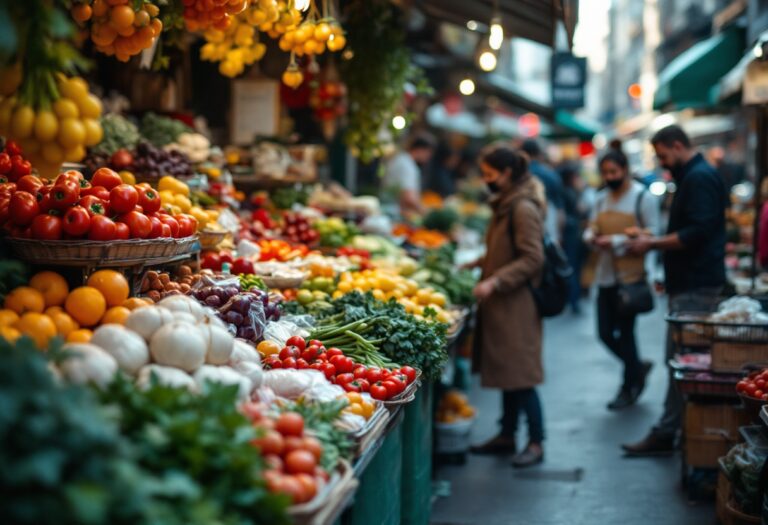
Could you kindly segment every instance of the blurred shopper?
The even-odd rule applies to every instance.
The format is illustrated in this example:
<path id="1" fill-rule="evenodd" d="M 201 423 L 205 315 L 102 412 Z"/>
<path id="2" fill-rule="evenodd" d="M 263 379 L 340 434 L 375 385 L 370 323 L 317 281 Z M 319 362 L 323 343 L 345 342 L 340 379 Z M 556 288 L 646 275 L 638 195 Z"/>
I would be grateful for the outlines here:
<path id="1" fill-rule="evenodd" d="M 546 163 L 543 152 L 538 142 L 532 139 L 523 141 L 522 149 L 530 158 L 530 172 L 542 182 L 545 188 L 547 203 L 547 214 L 545 218 L 545 231 L 554 240 L 560 243 L 563 225 L 565 221 L 564 209 L 563 184 L 558 174 Z"/>
<path id="2" fill-rule="evenodd" d="M 505 146 L 499 146 L 481 155 L 480 165 L 484 180 L 493 195 L 491 199 L 493 214 L 486 236 L 487 251 L 481 262 L 482 276 L 474 291 L 479 303 L 474 360 L 474 369 L 480 372 L 483 386 L 503 390 L 503 411 L 500 434 L 482 446 L 472 448 L 473 452 L 484 454 L 514 454 L 516 450 L 516 435 L 519 416 L 523 412 L 527 417 L 529 441 L 525 449 L 513 457 L 512 464 L 517 467 L 526 467 L 542 462 L 544 433 L 541 404 L 535 387 L 543 381 L 542 350 L 542 323 L 530 288 L 540 277 L 544 259 L 542 240 L 543 217 L 546 211 L 546 198 L 541 183 L 528 173 L 526 157 Z"/>
<path id="3" fill-rule="evenodd" d="M 659 237 L 643 236 L 629 242 L 630 253 L 644 254 L 651 250 L 664 250 L 665 287 L 668 294 L 670 311 L 711 311 L 716 305 L 725 282 L 725 212 L 728 198 L 724 182 L 714 169 L 693 147 L 687 134 L 679 126 L 669 126 L 657 132 L 651 140 L 660 164 L 671 172 L 677 186 L 669 213 L 668 234 Z M 683 403 L 670 369 L 669 382 L 663 416 L 646 438 L 636 444 L 622 445 L 627 454 L 637 456 L 670 453 L 674 450 L 676 438 L 681 425 Z M 671 336 L 668 332 L 666 361 L 673 357 L 674 347 Z"/>
<path id="4" fill-rule="evenodd" d="M 573 270 L 569 285 L 569 305 L 573 313 L 580 314 L 580 300 L 582 295 L 581 272 L 585 252 L 582 238 L 584 222 L 589 216 L 582 200 L 582 194 L 584 186 L 584 182 L 580 175 L 578 165 L 571 163 L 567 163 L 560 166 L 559 171 L 564 188 L 563 197 L 565 219 L 562 236 L 563 241 L 562 246 L 564 251 Z"/>
<path id="5" fill-rule="evenodd" d="M 720 146 L 714 146 L 707 151 L 707 159 L 714 168 L 723 181 L 726 189 L 729 193 L 734 186 L 744 181 L 745 177 L 745 172 L 744 167 L 736 163 L 727 160 L 725 149 Z"/>
<path id="6" fill-rule="evenodd" d="M 623 307 L 620 301 L 621 285 L 645 286 L 650 297 L 651 291 L 647 281 L 645 255 L 626 254 L 626 244 L 629 239 L 643 232 L 652 235 L 659 233 L 659 206 L 655 199 L 642 184 L 630 176 L 627 157 L 619 150 L 611 149 L 600 159 L 599 168 L 606 187 L 599 192 L 589 226 L 583 237 L 599 251 L 595 277 L 598 288 L 597 311 L 599 337 L 609 350 L 622 361 L 624 367 L 622 383 L 617 396 L 607 405 L 610 410 L 619 410 L 635 404 L 645 387 L 647 375 L 653 364 L 640 361 L 635 335 L 635 322 L 638 312 L 631 308 Z"/>
<path id="7" fill-rule="evenodd" d="M 382 183 L 382 187 L 386 192 L 394 194 L 399 205 L 399 212 L 401 216 L 407 217 L 408 215 L 419 214 L 423 212 L 421 201 L 422 180 L 421 167 L 426 166 L 431 160 L 434 150 L 434 143 L 426 137 L 416 137 L 409 144 L 406 150 L 398 152 L 387 162 L 385 174 Z"/>
<path id="8" fill-rule="evenodd" d="M 455 194 L 457 190 L 458 168 L 460 164 L 462 157 L 460 152 L 455 150 L 446 144 L 441 144 L 437 149 L 434 156 L 433 167 L 430 179 L 429 189 L 435 192 L 444 198 Z"/>

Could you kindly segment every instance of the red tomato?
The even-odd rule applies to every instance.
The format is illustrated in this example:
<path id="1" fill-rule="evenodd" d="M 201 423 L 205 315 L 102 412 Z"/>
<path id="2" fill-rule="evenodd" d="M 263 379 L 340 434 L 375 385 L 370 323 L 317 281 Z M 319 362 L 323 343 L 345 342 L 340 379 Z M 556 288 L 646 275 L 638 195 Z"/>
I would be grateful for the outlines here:
<path id="1" fill-rule="evenodd" d="M 18 191 L 11 196 L 8 206 L 10 219 L 13 223 L 19 226 L 24 226 L 29 225 L 40 212 L 39 206 L 35 195 L 24 191 Z"/>
<path id="2" fill-rule="evenodd" d="M 90 227 L 91 218 L 88 211 L 83 206 L 73 206 L 65 212 L 63 219 L 63 226 L 64 232 L 71 236 L 78 237 L 87 233 Z"/>
<path id="3" fill-rule="evenodd" d="M 748 384 L 746 380 L 741 380 L 737 383 L 736 388 L 737 392 L 745 392 L 747 384 Z"/>
<path id="4" fill-rule="evenodd" d="M 765 390 L 766 382 L 764 379 L 760 378 L 761 379 L 757 379 L 755 382 L 756 387 L 761 390 Z"/>
<path id="5" fill-rule="evenodd" d="M 88 238 L 91 240 L 107 241 L 116 239 L 116 227 L 114 222 L 110 219 L 102 215 L 93 215 L 91 218 L 91 226 Z"/>
<path id="6" fill-rule="evenodd" d="M 297 363 L 296 359 L 292 357 L 288 357 L 288 358 L 282 360 L 283 368 L 288 369 L 293 369 L 297 368 Z"/>
<path id="7" fill-rule="evenodd" d="M 64 180 L 54 185 L 49 194 L 51 198 L 53 208 L 59 210 L 64 210 L 75 204 L 79 198 L 79 187 L 77 183 L 71 180 Z"/>
<path id="8" fill-rule="evenodd" d="M 275 429 L 285 436 L 294 436 L 301 437 L 304 429 L 304 421 L 302 416 L 295 412 L 285 412 L 279 416 L 275 423 Z"/>
<path id="9" fill-rule="evenodd" d="M 129 227 L 127 224 L 120 222 L 115 222 L 116 231 L 115 235 L 115 239 L 122 240 L 128 240 L 131 236 L 131 232 Z"/>
<path id="10" fill-rule="evenodd" d="M 309 367 L 309 365 L 308 361 L 302 358 L 298 358 L 297 360 L 296 358 L 296 368 L 300 370 L 305 369 Z"/>
<path id="11" fill-rule="evenodd" d="M 96 170 L 91 179 L 91 183 L 94 187 L 99 186 L 103 186 L 106 190 L 110 191 L 115 187 L 123 183 L 118 173 L 109 168 L 103 167 Z"/>
<path id="12" fill-rule="evenodd" d="M 299 348 L 295 346 L 285 346 L 279 351 L 278 357 L 283 361 L 289 358 L 293 358 L 295 359 L 299 357 L 301 353 Z"/>
<path id="13" fill-rule="evenodd" d="M 131 211 L 124 214 L 119 217 L 119 221 L 128 225 L 130 229 L 131 237 L 143 239 L 148 237 L 152 230 L 152 224 L 149 218 L 143 214 L 135 211 Z"/>
<path id="14" fill-rule="evenodd" d="M 69 181 L 73 182 L 79 186 L 84 179 L 82 174 L 78 171 L 74 170 L 69 170 L 65 172 L 58 175 L 54 181 L 54 185 L 64 182 Z"/>
<path id="15" fill-rule="evenodd" d="M 303 444 L 302 448 L 312 453 L 317 461 L 320 461 L 322 454 L 322 444 L 317 438 L 309 436 L 303 439 Z"/>
<path id="16" fill-rule="evenodd" d="M 359 386 L 361 392 L 369 392 L 371 383 L 365 379 L 356 379 L 353 383 L 353 384 L 357 384 L 357 386 Z"/>
<path id="17" fill-rule="evenodd" d="M 12 166 L 11 171 L 7 174 L 8 178 L 11 182 L 15 182 L 25 175 L 30 175 L 32 167 L 30 162 L 26 160 L 20 155 L 11 155 L 11 162 Z"/>
<path id="18" fill-rule="evenodd" d="M 16 184 L 18 191 L 24 191 L 36 195 L 37 193 L 44 185 L 43 181 L 39 177 L 32 175 L 25 175 L 18 180 Z"/>
<path id="19" fill-rule="evenodd" d="M 355 380 L 353 373 L 341 373 L 335 377 L 336 384 L 343 387 L 347 384 Z M 338 372 L 338 366 L 337 369 Z"/>
<path id="20" fill-rule="evenodd" d="M 254 446 L 258 447 L 264 455 L 269 455 L 273 454 L 278 456 L 283 453 L 284 447 L 284 439 L 281 433 L 275 430 L 267 430 L 262 437 L 256 439 L 251 442 Z"/>
<path id="21" fill-rule="evenodd" d="M 226 262 L 230 264 L 234 263 L 234 259 L 231 252 L 224 250 L 222 250 L 219 254 L 222 263 Z"/>
<path id="22" fill-rule="evenodd" d="M 382 385 L 386 388 L 388 395 L 390 398 L 395 396 L 401 392 L 399 385 L 394 381 L 390 379 L 382 382 Z"/>
<path id="23" fill-rule="evenodd" d="M 752 397 L 759 399 L 763 399 L 762 398 L 765 394 L 764 390 L 758 389 L 752 394 Z"/>
<path id="24" fill-rule="evenodd" d="M 381 369 L 377 368 L 369 368 L 365 374 L 365 378 L 372 384 L 379 382 L 382 378 L 382 373 Z"/>
<path id="25" fill-rule="evenodd" d="M 0 193 L 9 197 L 17 191 L 26 191 L 24 188 L 19 188 L 16 183 L 8 182 L 0 183 Z M 29 193 L 36 193 L 33 191 L 28 191 Z"/>
<path id="26" fill-rule="evenodd" d="M 318 350 L 319 348 L 315 345 L 311 345 L 302 352 L 301 357 L 308 362 L 314 361 L 318 354 Z"/>
<path id="27" fill-rule="evenodd" d="M 61 218 L 47 214 L 37 215 L 33 220 L 31 226 L 31 233 L 33 238 L 43 240 L 60 240 L 62 236 L 62 222 Z"/>
<path id="28" fill-rule="evenodd" d="M 244 257 L 238 257 L 232 264 L 230 271 L 235 275 L 256 273 L 256 268 L 254 267 L 252 262 Z"/>
<path id="29" fill-rule="evenodd" d="M 105 204 L 102 200 L 92 195 L 87 196 L 83 197 L 78 201 L 78 205 L 81 206 L 87 210 L 90 216 L 97 215 L 107 215 L 107 208 Z"/>
<path id="30" fill-rule="evenodd" d="M 110 190 L 109 201 L 111 210 L 116 213 L 127 213 L 133 211 L 137 204 L 139 196 L 137 191 L 133 186 L 126 184 L 119 184 Z"/>
<path id="31" fill-rule="evenodd" d="M 178 234 L 179 238 L 189 237 L 195 234 L 197 227 L 197 220 L 193 217 L 189 215 L 185 214 L 180 214 L 173 217 L 178 221 L 179 227 L 179 232 Z"/>
<path id="32" fill-rule="evenodd" d="M 341 355 L 335 355 L 329 358 L 329 362 L 336 367 L 337 371 L 342 374 L 351 373 L 354 369 L 354 363 L 352 359 Z"/>
<path id="33" fill-rule="evenodd" d="M 163 223 L 162 226 L 161 237 L 166 238 L 171 238 L 172 236 L 171 227 L 166 224 Z"/>
<path id="34" fill-rule="evenodd" d="M 215 271 L 221 271 L 221 261 L 219 256 L 217 252 L 211 251 L 207 251 L 202 254 L 201 263 L 201 268 L 205 269 L 209 269 Z"/>
<path id="35" fill-rule="evenodd" d="M 303 352 L 306 348 L 306 343 L 305 339 L 299 336 L 291 336 L 286 342 L 286 347 L 290 347 L 292 346 L 298 348 L 299 352 Z"/>
<path id="36" fill-rule="evenodd" d="M 343 356 L 343 351 L 337 348 L 333 347 L 332 347 L 328 349 L 327 348 L 326 354 L 329 359 L 335 356 Z"/>
<path id="37" fill-rule="evenodd" d="M 7 140 L 5 146 L 5 151 L 10 155 L 22 155 L 22 150 L 16 141 L 11 140 Z"/>
<path id="38" fill-rule="evenodd" d="M 171 231 L 171 236 L 175 238 L 178 237 L 179 229 L 179 225 L 177 221 L 172 217 L 165 214 L 161 214 L 157 216 L 164 224 L 168 225 Z"/>
<path id="39" fill-rule="evenodd" d="M 322 370 L 327 379 L 329 379 L 329 380 L 336 375 L 336 369 L 334 365 L 329 363 L 325 363 L 322 367 Z"/>
<path id="40" fill-rule="evenodd" d="M 150 188 L 141 187 L 143 188 L 138 189 L 139 197 L 138 203 L 143 209 L 145 213 L 153 213 L 158 211 L 161 205 L 161 201 L 158 192 L 150 187 Z"/>
<path id="41" fill-rule="evenodd" d="M 87 191 L 87 195 L 91 195 L 96 197 L 100 199 L 105 202 L 105 203 L 109 201 L 110 196 L 110 192 L 105 187 L 101 186 L 94 186 Z"/>
<path id="42" fill-rule="evenodd" d="M 304 474 L 313 474 L 317 463 L 314 455 L 310 451 L 304 450 L 294 450 L 286 455 L 285 460 L 285 471 L 292 474 L 306 473 Z"/>
<path id="43" fill-rule="evenodd" d="M 381 400 L 386 400 L 390 397 L 388 391 L 386 387 L 380 383 L 377 383 L 370 386 L 370 394 L 374 399 Z"/>
<path id="44" fill-rule="evenodd" d="M 12 164 L 10 154 L 6 152 L 2 152 L 4 153 L 0 153 L 0 175 L 5 175 L 9 174 L 12 168 Z"/>
<path id="45" fill-rule="evenodd" d="M 401 373 L 407 377 L 408 381 L 409 384 L 414 382 L 416 378 L 417 374 L 416 370 L 412 367 L 408 366 L 403 366 L 400 370 Z"/>
<path id="46" fill-rule="evenodd" d="M 148 238 L 152 239 L 157 238 L 162 236 L 163 227 L 164 225 L 159 218 L 153 216 L 149 218 L 151 225 L 151 230 Z"/>

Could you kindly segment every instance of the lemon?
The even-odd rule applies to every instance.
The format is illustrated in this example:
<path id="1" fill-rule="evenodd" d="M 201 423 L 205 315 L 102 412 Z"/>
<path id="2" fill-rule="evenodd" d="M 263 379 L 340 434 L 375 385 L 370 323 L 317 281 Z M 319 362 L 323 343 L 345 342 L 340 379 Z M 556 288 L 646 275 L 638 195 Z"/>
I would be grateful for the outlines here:
<path id="1" fill-rule="evenodd" d="M 42 142 L 48 142 L 54 140 L 57 134 L 59 125 L 58 120 L 53 112 L 49 110 L 39 110 L 36 116 L 34 126 L 34 134 L 37 139 Z"/>
<path id="2" fill-rule="evenodd" d="M 35 120 L 35 111 L 29 106 L 25 105 L 17 106 L 11 117 L 10 125 L 11 135 L 17 139 L 23 139 L 31 137 L 33 133 Z"/>

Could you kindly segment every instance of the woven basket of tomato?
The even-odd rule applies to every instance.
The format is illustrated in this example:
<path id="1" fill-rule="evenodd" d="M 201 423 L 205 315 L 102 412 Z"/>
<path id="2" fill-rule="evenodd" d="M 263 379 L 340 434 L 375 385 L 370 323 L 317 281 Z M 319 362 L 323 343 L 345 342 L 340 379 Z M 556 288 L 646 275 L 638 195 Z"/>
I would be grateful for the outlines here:
<path id="1" fill-rule="evenodd" d="M 318 523 L 334 523 L 345 507 L 347 502 L 358 486 L 358 482 L 354 476 L 354 471 L 349 463 L 340 459 L 338 468 L 331 476 L 324 488 L 309 502 L 289 507 L 287 511 L 295 525 L 306 525 Z"/>

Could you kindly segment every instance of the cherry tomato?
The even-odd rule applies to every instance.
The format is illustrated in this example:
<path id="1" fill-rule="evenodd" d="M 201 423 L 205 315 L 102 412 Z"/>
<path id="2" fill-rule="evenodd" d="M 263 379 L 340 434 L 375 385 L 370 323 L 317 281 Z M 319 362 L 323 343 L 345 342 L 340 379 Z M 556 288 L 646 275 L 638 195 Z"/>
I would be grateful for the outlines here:
<path id="1" fill-rule="evenodd" d="M 333 347 L 327 349 L 326 353 L 329 360 L 331 357 L 338 356 L 343 356 L 343 351 L 337 348 Z"/>
<path id="2" fill-rule="evenodd" d="M 64 180 L 54 185 L 49 194 L 51 198 L 53 208 L 61 211 L 65 210 L 76 203 L 79 198 L 79 187 L 76 182 L 69 180 Z"/>
<path id="3" fill-rule="evenodd" d="M 139 198 L 138 203 L 143 209 L 145 213 L 153 213 L 158 211 L 161 205 L 161 201 L 158 192 L 150 187 L 148 188 L 142 187 L 138 190 Z"/>
<path id="4" fill-rule="evenodd" d="M 286 342 L 286 347 L 290 347 L 292 346 L 298 348 L 299 352 L 303 352 L 306 348 L 306 343 L 305 339 L 299 336 L 291 336 Z"/>
<path id="5" fill-rule="evenodd" d="M 737 383 L 736 388 L 737 392 L 744 392 L 746 391 L 746 387 L 748 383 L 746 380 L 741 380 Z"/>
<path id="6" fill-rule="evenodd" d="M 43 181 L 39 177 L 32 175 L 25 175 L 18 180 L 16 184 L 16 189 L 19 191 L 24 191 L 34 195 L 38 194 L 37 193 L 44 185 Z"/>
<path id="7" fill-rule="evenodd" d="M 759 399 L 761 399 L 765 393 L 763 390 L 759 389 L 757 389 L 752 395 L 752 397 Z"/>
<path id="8" fill-rule="evenodd" d="M 111 191 L 115 187 L 123 183 L 118 173 L 107 167 L 102 167 L 95 171 L 91 179 L 91 183 L 94 187 L 99 186 L 103 186 L 107 191 Z"/>
<path id="9" fill-rule="evenodd" d="M 390 397 L 387 389 L 382 383 L 377 383 L 370 386 L 370 394 L 374 399 L 381 400 L 386 400 Z"/>
<path id="10" fill-rule="evenodd" d="M 304 421 L 302 416 L 295 412 L 286 412 L 281 414 L 275 422 L 275 429 L 285 436 L 294 436 L 301 437 L 304 430 Z"/>
<path id="11" fill-rule="evenodd" d="M 22 155 L 22 150 L 16 141 L 11 140 L 7 140 L 5 146 L 5 151 L 10 155 Z"/>
<path id="12" fill-rule="evenodd" d="M 315 370 L 322 371 L 322 367 L 323 365 L 321 361 L 317 361 L 312 363 L 309 365 L 309 368 Z"/>
<path id="13" fill-rule="evenodd" d="M 395 381 L 389 379 L 382 382 L 382 385 L 386 388 L 389 398 L 393 397 L 400 393 L 401 391 L 398 385 Z"/>
<path id="14" fill-rule="evenodd" d="M 12 155 L 11 157 L 12 169 L 7 175 L 11 182 L 15 182 L 22 177 L 31 173 L 32 166 L 30 162 L 24 159 L 19 155 Z"/>
<path id="15" fill-rule="evenodd" d="M 316 460 L 320 461 L 323 451 L 321 442 L 316 438 L 312 436 L 307 437 L 303 438 L 302 448 L 312 453 Z"/>
<path id="16" fill-rule="evenodd" d="M 334 365 L 329 363 L 325 363 L 322 367 L 322 370 L 326 377 L 329 380 L 336 375 L 336 369 Z"/>
<path id="17" fill-rule="evenodd" d="M 296 359 L 292 357 L 289 357 L 282 360 L 283 368 L 289 368 L 293 369 L 297 368 L 297 363 Z"/>
<path id="18" fill-rule="evenodd" d="M 9 174 L 12 169 L 12 164 L 10 155 L 6 152 L 2 152 L 4 153 L 0 153 L 0 175 L 5 175 Z"/>
<path id="19" fill-rule="evenodd" d="M 119 184 L 110 190 L 109 203 L 113 212 L 122 214 L 133 211 L 138 202 L 139 194 L 133 186 L 126 184 Z"/>
<path id="20" fill-rule="evenodd" d="M 78 205 L 86 209 L 90 216 L 97 215 L 107 215 L 107 208 L 104 202 L 100 199 L 93 195 L 89 195 L 84 197 L 83 197 L 78 201 Z"/>
<path id="21" fill-rule="evenodd" d="M 127 240 L 131 238 L 131 234 L 129 226 L 127 224 L 120 222 L 115 222 L 115 240 Z"/>
<path id="22" fill-rule="evenodd" d="M 329 362 L 334 365 L 339 373 L 351 373 L 354 369 L 354 362 L 351 358 L 340 355 L 335 355 L 330 358 Z"/>
<path id="23" fill-rule="evenodd" d="M 74 206 L 67 210 L 63 217 L 63 226 L 64 232 L 71 236 L 78 237 L 87 233 L 90 227 L 91 218 L 88 211 L 83 206 Z"/>
<path id="24" fill-rule="evenodd" d="M 15 225 L 24 226 L 31 224 L 34 218 L 41 212 L 35 195 L 24 191 L 18 191 L 11 196 L 8 206 L 10 219 Z"/>
<path id="25" fill-rule="evenodd" d="M 131 211 L 123 214 L 119 217 L 119 221 L 128 225 L 130 232 L 132 238 L 136 238 L 143 239 L 148 237 L 152 230 L 152 224 L 149 218 L 143 214 L 135 211 Z M 114 191 L 120 187 L 118 186 L 112 191 Z"/>
<path id="26" fill-rule="evenodd" d="M 93 215 L 91 218 L 91 225 L 88 238 L 91 240 L 107 241 L 116 239 L 116 227 L 114 222 L 110 219 L 102 215 Z"/>
<path id="27" fill-rule="evenodd" d="M 62 222 L 61 218 L 47 214 L 40 215 L 37 215 L 33 220 L 31 226 L 31 233 L 33 238 L 41 240 L 60 240 L 62 236 Z"/>

